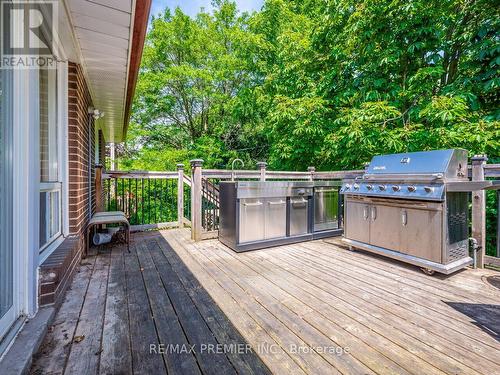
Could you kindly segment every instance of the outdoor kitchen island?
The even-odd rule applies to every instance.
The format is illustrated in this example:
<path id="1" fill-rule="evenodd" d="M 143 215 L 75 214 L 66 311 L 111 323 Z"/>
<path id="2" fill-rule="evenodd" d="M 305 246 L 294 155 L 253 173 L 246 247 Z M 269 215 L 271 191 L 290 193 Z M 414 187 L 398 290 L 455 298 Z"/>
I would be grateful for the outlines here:
<path id="1" fill-rule="evenodd" d="M 220 183 L 220 217 L 219 240 L 232 249 L 238 252 L 310 240 L 324 237 L 337 236 L 342 234 L 341 200 L 338 192 L 340 184 L 335 182 L 289 181 L 232 181 Z"/>

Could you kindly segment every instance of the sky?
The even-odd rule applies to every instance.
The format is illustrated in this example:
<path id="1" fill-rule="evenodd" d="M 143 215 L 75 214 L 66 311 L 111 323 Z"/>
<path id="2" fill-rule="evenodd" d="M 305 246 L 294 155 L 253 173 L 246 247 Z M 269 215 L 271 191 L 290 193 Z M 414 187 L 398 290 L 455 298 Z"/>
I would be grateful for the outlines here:
<path id="1" fill-rule="evenodd" d="M 178 5 L 182 11 L 190 16 L 195 16 L 199 11 L 201 7 L 204 7 L 206 11 L 210 11 L 212 8 L 211 4 L 211 0 L 153 0 L 152 5 L 151 11 L 151 15 L 156 15 L 164 10 L 167 6 L 172 9 L 175 9 Z M 235 0 L 240 11 L 258 11 L 262 7 L 264 0 Z"/>

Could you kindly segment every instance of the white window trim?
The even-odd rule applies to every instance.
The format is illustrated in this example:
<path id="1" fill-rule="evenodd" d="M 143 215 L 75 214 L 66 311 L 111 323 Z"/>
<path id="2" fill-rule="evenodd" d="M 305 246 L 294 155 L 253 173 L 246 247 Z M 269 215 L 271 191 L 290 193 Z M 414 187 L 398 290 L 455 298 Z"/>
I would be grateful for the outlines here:
<path id="1" fill-rule="evenodd" d="M 50 238 L 44 246 L 39 249 L 40 255 L 38 264 L 42 264 L 47 258 L 63 241 L 69 234 L 69 177 L 68 173 L 69 169 L 68 164 L 68 115 L 67 111 L 68 105 L 68 63 L 64 61 L 57 62 L 57 115 L 56 119 L 57 123 L 58 172 L 58 182 L 54 182 L 40 183 L 40 192 L 47 191 L 59 191 L 60 223 L 60 230 L 57 234 Z"/>
<path id="2" fill-rule="evenodd" d="M 13 178 L 14 186 L 13 203 L 15 208 L 13 214 L 13 245 L 16 250 L 15 265 L 17 273 L 17 288 L 18 293 L 17 306 L 19 313 L 32 317 L 37 312 L 37 300 L 39 245 L 39 184 L 40 176 L 38 123 L 39 125 L 39 111 L 38 70 L 14 70 L 14 84 L 13 91 L 14 101 L 13 162 L 14 174 Z"/>
<path id="3" fill-rule="evenodd" d="M 59 199 L 58 206 L 60 211 L 58 216 L 59 220 L 58 225 L 59 231 L 55 233 L 52 237 L 47 238 L 46 244 L 40 248 L 40 261 L 39 259 L 40 264 L 58 247 L 53 244 L 62 236 L 62 187 L 62 183 L 58 182 L 53 182 L 51 183 L 40 183 L 40 192 L 46 192 L 48 193 L 57 192 L 60 194 L 58 195 Z M 47 212 L 47 215 L 50 215 L 50 212 Z M 57 241 L 59 243 L 62 241 Z"/>

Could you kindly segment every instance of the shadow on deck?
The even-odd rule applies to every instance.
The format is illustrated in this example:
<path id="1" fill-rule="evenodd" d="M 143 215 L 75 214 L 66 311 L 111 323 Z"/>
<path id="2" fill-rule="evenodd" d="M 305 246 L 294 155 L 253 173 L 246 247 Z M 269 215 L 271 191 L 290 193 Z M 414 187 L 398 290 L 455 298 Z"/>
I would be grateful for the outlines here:
<path id="1" fill-rule="evenodd" d="M 117 246 L 100 250 L 99 254 L 84 259 L 62 306 L 34 361 L 31 374 L 42 374 L 167 374 L 223 374 L 246 373 L 266 374 L 270 372 L 220 309 L 158 231 L 133 235 L 131 252 L 127 253 L 126 246 Z"/>

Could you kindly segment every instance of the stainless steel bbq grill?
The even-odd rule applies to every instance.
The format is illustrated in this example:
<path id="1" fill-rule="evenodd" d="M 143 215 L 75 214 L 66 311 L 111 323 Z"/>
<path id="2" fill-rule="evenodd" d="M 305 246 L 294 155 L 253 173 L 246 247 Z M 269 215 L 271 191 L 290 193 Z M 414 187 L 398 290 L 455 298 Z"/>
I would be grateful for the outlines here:
<path id="1" fill-rule="evenodd" d="M 344 180 L 340 191 L 344 196 L 345 223 L 344 242 L 353 247 L 359 248 L 417 265 L 430 273 L 436 271 L 447 274 L 471 264 L 473 260 L 469 255 L 468 212 L 469 192 L 493 187 L 491 181 L 475 182 L 468 181 L 467 151 L 459 149 L 420 152 L 374 156 L 364 176 L 353 180 Z"/>

